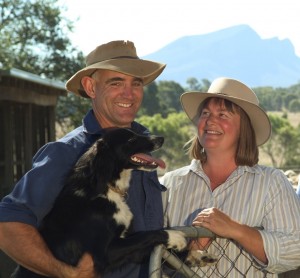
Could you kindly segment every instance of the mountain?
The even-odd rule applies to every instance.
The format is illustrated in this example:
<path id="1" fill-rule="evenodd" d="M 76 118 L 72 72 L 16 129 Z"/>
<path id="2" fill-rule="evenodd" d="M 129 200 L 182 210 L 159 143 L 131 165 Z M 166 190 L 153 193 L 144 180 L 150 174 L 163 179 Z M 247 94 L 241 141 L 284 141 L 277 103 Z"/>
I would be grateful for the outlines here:
<path id="1" fill-rule="evenodd" d="M 288 87 L 296 84 L 300 82 L 300 57 L 296 56 L 294 48 L 289 39 L 280 40 L 277 38 L 263 39 L 252 29 L 247 25 L 239 25 L 206 34 L 182 37 L 153 53 L 143 57 L 143 59 L 148 59 L 166 63 L 167 67 L 157 80 L 165 80 L 177 82 L 183 86 L 186 86 L 186 80 L 191 77 L 195 77 L 199 82 L 203 79 L 207 79 L 211 81 L 217 77 L 223 76 L 235 78 L 244 82 L 251 87 L 267 86 L 278 87 Z"/>

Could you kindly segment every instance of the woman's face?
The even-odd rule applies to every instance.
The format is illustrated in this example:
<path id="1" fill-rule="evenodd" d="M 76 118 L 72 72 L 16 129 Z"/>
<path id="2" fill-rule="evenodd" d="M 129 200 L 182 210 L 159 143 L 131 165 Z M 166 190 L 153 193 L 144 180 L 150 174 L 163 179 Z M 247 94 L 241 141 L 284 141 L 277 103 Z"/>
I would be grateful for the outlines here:
<path id="1" fill-rule="evenodd" d="M 200 143 L 204 148 L 207 153 L 213 150 L 217 150 L 219 154 L 229 152 L 235 155 L 240 133 L 240 114 L 228 111 L 225 106 L 224 101 L 216 98 L 212 98 L 203 109 L 200 115 L 198 123 L 198 138 Z"/>

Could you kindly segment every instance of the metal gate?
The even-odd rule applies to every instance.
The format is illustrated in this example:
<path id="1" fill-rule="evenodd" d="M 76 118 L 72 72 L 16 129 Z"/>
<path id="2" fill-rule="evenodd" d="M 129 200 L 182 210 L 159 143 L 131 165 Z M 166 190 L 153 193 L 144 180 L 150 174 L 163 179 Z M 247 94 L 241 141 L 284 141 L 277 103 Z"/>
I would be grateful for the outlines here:
<path id="1" fill-rule="evenodd" d="M 199 246 L 202 251 L 199 251 L 202 257 L 197 261 L 197 265 L 191 267 L 187 262 L 186 257 L 181 256 L 173 250 L 167 249 L 162 245 L 157 246 L 152 253 L 150 259 L 149 278 L 165 278 L 169 277 L 174 278 L 181 278 L 185 277 L 202 278 L 206 277 L 215 278 L 230 277 L 230 278 L 253 277 L 278 277 L 276 275 L 269 273 L 250 255 L 240 246 L 234 241 L 227 239 L 218 237 L 207 229 L 200 227 L 188 226 L 190 227 L 173 227 L 172 230 L 178 230 L 183 232 L 188 240 L 198 238 L 208 238 L 210 244 L 206 246 Z"/>

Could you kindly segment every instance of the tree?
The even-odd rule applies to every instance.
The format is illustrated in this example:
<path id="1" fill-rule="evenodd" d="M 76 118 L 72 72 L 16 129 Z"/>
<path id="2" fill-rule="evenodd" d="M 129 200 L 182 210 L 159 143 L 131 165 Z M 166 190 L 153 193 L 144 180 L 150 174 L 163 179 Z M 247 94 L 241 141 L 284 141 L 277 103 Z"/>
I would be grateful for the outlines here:
<path id="1" fill-rule="evenodd" d="M 62 7 L 58 7 L 57 0 L 46 0 L 42 1 L 34 0 L 1 0 L 0 13 L 0 59 L 2 68 L 10 68 L 15 67 L 44 77 L 62 80 L 66 80 L 75 69 L 82 67 L 83 58 L 83 54 L 72 46 L 71 42 L 67 34 L 73 30 L 72 23 L 61 15 L 61 11 Z"/>
<path id="2" fill-rule="evenodd" d="M 289 93 L 285 94 L 285 95 L 283 99 L 284 101 L 284 106 L 285 108 L 290 110 L 292 112 L 290 109 L 290 103 L 294 101 L 298 101 L 298 96 L 292 93 Z"/>
<path id="3" fill-rule="evenodd" d="M 291 112 L 296 112 L 300 111 L 300 100 L 298 99 L 293 99 L 289 102 L 288 109 Z"/>
<path id="4" fill-rule="evenodd" d="M 144 93 L 143 102 L 141 107 L 138 113 L 138 116 L 147 115 L 151 116 L 157 113 L 161 113 L 161 109 L 159 105 L 159 100 L 158 96 L 159 92 L 158 93 L 157 83 L 154 81 L 144 87 Z"/>
<path id="5" fill-rule="evenodd" d="M 300 164 L 300 133 L 299 128 L 295 128 L 290 124 L 286 118 L 280 117 L 275 115 L 269 114 L 269 116 L 272 126 L 272 136 L 270 140 L 265 144 L 261 148 L 270 158 L 274 167 L 281 168 L 298 165 Z"/>
<path id="6" fill-rule="evenodd" d="M 170 113 L 177 111 L 177 112 L 182 111 L 182 110 L 180 102 L 180 96 L 184 91 L 184 90 L 181 86 L 181 85 L 173 81 L 159 81 L 157 87 L 159 92 L 157 95 L 157 97 L 159 101 L 160 113 L 161 113 L 163 117 L 165 117 Z"/>
<path id="7" fill-rule="evenodd" d="M 0 0 L 0 67 L 5 69 L 16 68 L 39 75 L 46 78 L 64 81 L 68 79 L 72 74 L 80 69 L 84 66 L 84 57 L 82 52 L 73 47 L 68 35 L 73 29 L 72 22 L 62 16 L 61 12 L 62 7 L 57 4 L 58 0 Z M 81 119 L 89 105 L 89 101 L 71 94 L 66 97 L 60 97 L 57 109 L 57 121 L 62 124 L 68 119 L 67 129 L 79 124 Z"/>
<path id="8" fill-rule="evenodd" d="M 195 131 L 193 126 L 190 121 L 182 111 L 181 113 L 171 113 L 164 119 L 161 114 L 156 114 L 151 117 L 145 115 L 138 118 L 138 121 L 142 124 L 148 127 L 152 134 L 164 136 L 165 140 L 163 147 L 156 152 L 155 156 L 165 159 L 167 166 L 167 171 L 189 164 L 189 158 L 184 147 L 185 143 L 192 138 Z"/>
<path id="9" fill-rule="evenodd" d="M 188 78 L 186 82 L 188 86 L 188 87 L 184 89 L 187 91 L 199 91 L 206 92 L 209 88 L 211 84 L 211 82 L 207 79 L 202 79 L 200 83 L 196 78 L 192 77 L 193 78 Z"/>
<path id="10" fill-rule="evenodd" d="M 61 96 L 58 101 L 57 106 L 56 120 L 60 127 L 60 134 L 57 135 L 60 137 L 73 129 L 78 126 L 82 124 L 82 120 L 84 116 L 91 107 L 91 103 L 90 100 L 76 95 L 71 93 L 66 96 Z"/>
<path id="11" fill-rule="evenodd" d="M 197 91 L 201 90 L 201 85 L 197 79 L 193 77 L 189 78 L 188 78 L 186 82 L 188 86 L 187 89 L 187 90 L 192 91 Z"/>
<path id="12" fill-rule="evenodd" d="M 300 102 L 300 84 L 296 84 L 296 85 L 291 86 L 288 88 L 281 88 L 263 87 L 255 88 L 253 89 L 257 95 L 258 98 L 260 102 L 261 107 L 268 111 L 281 111 L 286 110 L 284 109 L 290 110 L 290 103 L 295 102 L 293 101 L 299 100 Z M 292 109 L 297 109 L 297 105 L 293 106 L 292 105 Z"/>

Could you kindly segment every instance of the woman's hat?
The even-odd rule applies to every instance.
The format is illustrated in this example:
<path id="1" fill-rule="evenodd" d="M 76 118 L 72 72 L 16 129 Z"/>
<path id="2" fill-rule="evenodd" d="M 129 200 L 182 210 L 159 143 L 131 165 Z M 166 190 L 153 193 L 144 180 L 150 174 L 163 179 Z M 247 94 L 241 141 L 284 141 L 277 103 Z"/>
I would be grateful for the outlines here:
<path id="1" fill-rule="evenodd" d="M 222 77 L 214 80 L 209 88 L 207 92 L 187 92 L 182 94 L 180 99 L 183 108 L 187 115 L 196 126 L 198 124 L 199 114 L 198 110 L 201 103 L 206 99 L 210 97 L 216 97 L 226 99 L 238 105 L 246 112 L 250 119 L 256 135 L 256 142 L 258 146 L 263 144 L 270 138 L 271 132 L 271 124 L 269 118 L 262 108 L 260 108 L 258 99 L 255 93 L 247 86 L 238 80 Z"/>
<path id="2" fill-rule="evenodd" d="M 98 46 L 95 50 L 88 54 L 86 58 L 86 67 L 74 74 L 66 83 L 66 89 L 69 91 L 81 96 L 88 98 L 81 84 L 81 80 L 84 76 L 88 76 L 98 69 L 103 69 L 110 70 L 137 77 L 142 79 L 144 84 L 145 85 L 153 81 L 162 72 L 166 65 L 152 61 L 140 59 L 137 55 L 135 46 L 134 46 L 133 42 L 127 41 L 114 41 Z"/>

